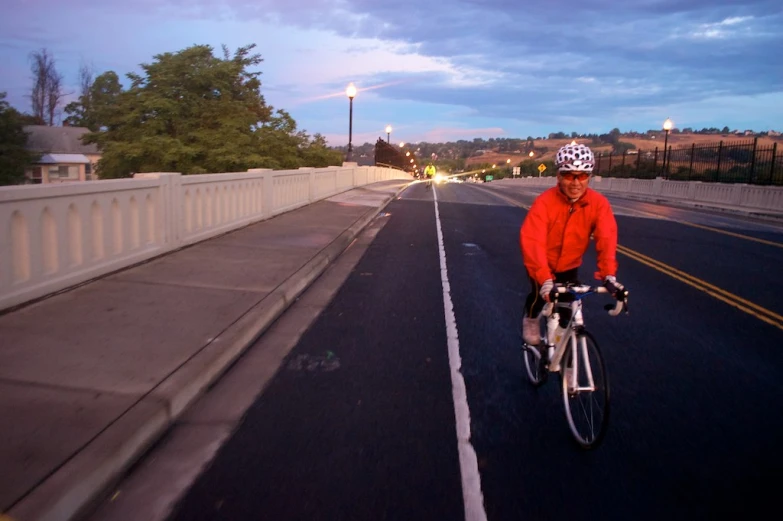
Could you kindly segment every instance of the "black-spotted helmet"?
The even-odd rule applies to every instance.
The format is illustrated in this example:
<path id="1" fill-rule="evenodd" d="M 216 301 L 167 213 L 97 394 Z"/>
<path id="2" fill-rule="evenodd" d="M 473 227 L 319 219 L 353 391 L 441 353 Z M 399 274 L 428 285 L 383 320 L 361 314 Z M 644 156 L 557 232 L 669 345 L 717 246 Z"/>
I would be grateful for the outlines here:
<path id="1" fill-rule="evenodd" d="M 558 171 L 573 171 L 592 172 L 595 164 L 594 156 L 590 148 L 582 144 L 571 143 L 561 147 L 557 153 L 555 162 Z"/>

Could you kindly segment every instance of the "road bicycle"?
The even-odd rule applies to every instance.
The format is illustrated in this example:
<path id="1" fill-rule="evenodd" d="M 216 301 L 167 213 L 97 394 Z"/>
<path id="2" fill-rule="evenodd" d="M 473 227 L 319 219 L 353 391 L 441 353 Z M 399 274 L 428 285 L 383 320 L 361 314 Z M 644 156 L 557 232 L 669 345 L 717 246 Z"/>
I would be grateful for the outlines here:
<path id="1" fill-rule="evenodd" d="M 562 394 L 566 417 L 573 438 L 583 449 L 590 449 L 599 445 L 605 436 L 610 413 L 610 387 L 603 357 L 595 338 L 586 330 L 581 301 L 588 296 L 601 293 L 609 293 L 617 299 L 616 304 L 605 306 L 611 316 L 615 316 L 628 311 L 628 291 L 624 289 L 597 287 L 581 284 L 556 284 L 550 295 L 550 301 L 541 313 L 547 318 L 542 328 L 542 340 L 538 346 L 529 345 L 523 341 L 524 362 L 528 378 L 535 387 L 541 386 L 547 379 L 549 373 L 559 372 L 561 376 Z M 561 310 L 564 316 L 565 326 L 561 326 Z"/>

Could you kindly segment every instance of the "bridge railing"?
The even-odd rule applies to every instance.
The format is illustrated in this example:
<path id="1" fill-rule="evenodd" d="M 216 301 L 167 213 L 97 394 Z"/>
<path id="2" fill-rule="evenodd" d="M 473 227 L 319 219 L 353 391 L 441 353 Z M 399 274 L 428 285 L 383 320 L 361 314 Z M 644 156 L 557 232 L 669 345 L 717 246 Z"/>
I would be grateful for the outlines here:
<path id="1" fill-rule="evenodd" d="M 653 199 L 675 200 L 726 206 L 762 212 L 769 211 L 780 213 L 783 209 L 783 187 L 756 185 L 737 183 L 706 183 L 698 181 L 679 181 L 667 180 L 660 177 L 653 179 L 615 178 L 595 176 L 590 183 L 591 187 L 599 191 L 632 194 Z M 555 185 L 556 179 L 553 175 L 544 177 L 533 177 L 515 178 L 512 182 L 536 186 L 550 187 Z"/>
<path id="2" fill-rule="evenodd" d="M 394 179 L 410 179 L 410 175 L 397 169 L 346 164 L 340 167 L 312 168 L 284 171 L 256 169 L 245 172 L 184 176 L 178 173 L 137 174 L 134 179 L 79 182 L 68 184 L 0 187 L 0 306 L 3 310 L 58 291 L 177 249 L 369 183 Z"/>
<path id="3" fill-rule="evenodd" d="M 606 177 L 621 178 L 652 179 L 659 176 L 669 180 L 756 184 L 783 186 L 783 153 L 779 150 L 777 141 L 770 145 L 759 144 L 757 137 L 750 141 L 704 143 L 678 147 L 658 148 L 643 150 L 625 150 L 621 153 L 600 154 L 596 156 L 596 173 Z"/>

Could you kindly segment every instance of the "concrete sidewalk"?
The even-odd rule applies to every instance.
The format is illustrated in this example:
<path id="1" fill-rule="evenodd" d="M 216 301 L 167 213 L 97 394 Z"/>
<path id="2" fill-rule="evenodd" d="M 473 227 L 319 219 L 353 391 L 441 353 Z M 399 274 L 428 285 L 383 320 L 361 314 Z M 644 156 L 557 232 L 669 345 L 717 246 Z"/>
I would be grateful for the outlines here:
<path id="1" fill-rule="evenodd" d="M 17 521 L 71 520 L 95 500 L 174 423 L 187 407 L 300 295 L 408 183 L 393 180 L 359 188 L 135 266 L 0 316 L 0 511 Z"/>

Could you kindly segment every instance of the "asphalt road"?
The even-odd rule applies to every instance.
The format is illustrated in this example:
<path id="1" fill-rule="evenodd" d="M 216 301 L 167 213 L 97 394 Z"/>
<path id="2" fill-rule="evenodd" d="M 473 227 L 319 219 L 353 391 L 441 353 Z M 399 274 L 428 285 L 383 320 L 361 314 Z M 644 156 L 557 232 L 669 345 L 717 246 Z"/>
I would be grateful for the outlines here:
<path id="1" fill-rule="evenodd" d="M 777 489 L 783 469 L 783 378 L 783 306 L 779 297 L 783 291 L 783 228 L 773 225 L 613 198 L 620 232 L 619 280 L 631 290 L 630 314 L 611 318 L 598 297 L 586 303 L 586 324 L 603 349 L 612 384 L 612 416 L 607 437 L 598 450 L 583 452 L 570 439 L 555 378 L 536 390 L 526 381 L 519 345 L 520 308 L 528 289 L 519 251 L 518 229 L 536 192 L 494 184 L 447 184 L 436 187 L 439 224 L 432 192 L 415 183 L 388 207 L 385 223 L 338 292 L 292 350 L 287 361 L 206 470 L 178 502 L 169 520 L 459 520 L 465 517 L 463 478 L 477 473 L 483 498 L 480 514 L 492 521 L 598 519 L 671 520 L 746 519 L 778 507 Z M 452 381 L 437 226 L 441 231 L 465 387 L 475 468 L 459 457 Z M 581 278 L 591 279 L 596 260 L 592 251 L 586 255 Z"/>

